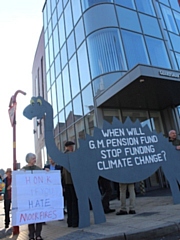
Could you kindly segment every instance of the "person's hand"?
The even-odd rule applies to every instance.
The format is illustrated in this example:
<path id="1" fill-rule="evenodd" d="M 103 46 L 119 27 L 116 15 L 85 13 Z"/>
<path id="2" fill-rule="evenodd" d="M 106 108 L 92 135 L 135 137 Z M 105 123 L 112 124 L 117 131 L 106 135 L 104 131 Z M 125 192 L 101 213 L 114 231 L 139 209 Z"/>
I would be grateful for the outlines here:
<path id="1" fill-rule="evenodd" d="M 45 168 L 46 172 L 47 171 L 51 170 L 49 168 Z"/>
<path id="2" fill-rule="evenodd" d="M 176 149 L 179 150 L 180 150 L 180 145 L 176 146 Z"/>

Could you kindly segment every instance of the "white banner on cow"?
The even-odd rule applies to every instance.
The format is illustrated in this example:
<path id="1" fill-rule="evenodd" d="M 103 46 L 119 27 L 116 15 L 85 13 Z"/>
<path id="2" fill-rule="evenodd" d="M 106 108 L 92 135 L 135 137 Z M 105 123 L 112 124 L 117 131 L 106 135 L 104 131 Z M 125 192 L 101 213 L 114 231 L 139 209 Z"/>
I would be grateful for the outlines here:
<path id="1" fill-rule="evenodd" d="M 61 175 L 60 171 L 56 170 L 46 171 L 25 171 L 13 171 L 12 178 L 12 225 L 17 226 L 25 224 L 52 221 L 57 220 L 64 219 L 64 203 L 62 187 L 61 182 Z"/>

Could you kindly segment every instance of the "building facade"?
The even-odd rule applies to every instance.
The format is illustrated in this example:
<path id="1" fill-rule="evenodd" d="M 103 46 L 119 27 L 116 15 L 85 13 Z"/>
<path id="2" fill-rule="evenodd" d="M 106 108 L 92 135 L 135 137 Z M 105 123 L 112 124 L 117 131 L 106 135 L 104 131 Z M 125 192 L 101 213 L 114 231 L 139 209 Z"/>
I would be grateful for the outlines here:
<path id="1" fill-rule="evenodd" d="M 78 138 L 85 138 L 86 134 L 93 135 L 94 126 L 102 127 L 103 119 L 111 123 L 114 116 L 123 122 L 128 115 L 134 122 L 138 118 L 143 125 L 147 124 L 150 128 L 167 136 L 170 129 L 175 129 L 180 133 L 180 127 L 178 107 L 180 103 L 180 43 L 180 8 L 177 0 L 51 0 L 46 0 L 43 9 L 43 18 L 46 80 L 47 100 L 52 104 L 54 111 L 54 135 L 56 144 L 60 150 L 64 151 L 64 143 L 67 139 L 75 141 L 79 148 Z M 145 182 L 147 189 L 162 187 L 167 184 L 162 172 L 159 170 Z"/>

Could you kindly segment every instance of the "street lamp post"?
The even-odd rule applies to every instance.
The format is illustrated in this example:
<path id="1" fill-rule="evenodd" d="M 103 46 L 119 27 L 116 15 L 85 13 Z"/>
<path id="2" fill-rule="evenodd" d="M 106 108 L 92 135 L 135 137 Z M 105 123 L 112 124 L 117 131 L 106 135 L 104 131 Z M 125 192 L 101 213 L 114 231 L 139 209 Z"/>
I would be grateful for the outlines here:
<path id="1" fill-rule="evenodd" d="M 18 93 L 23 93 L 21 94 L 26 95 L 26 93 L 20 90 L 17 90 L 13 96 L 11 97 L 9 105 L 9 110 L 8 110 L 11 123 L 11 124 L 13 128 L 13 170 L 17 170 L 16 152 L 16 104 L 17 106 L 16 98 Z M 15 235 L 19 234 L 19 226 L 13 226 L 13 235 Z"/>

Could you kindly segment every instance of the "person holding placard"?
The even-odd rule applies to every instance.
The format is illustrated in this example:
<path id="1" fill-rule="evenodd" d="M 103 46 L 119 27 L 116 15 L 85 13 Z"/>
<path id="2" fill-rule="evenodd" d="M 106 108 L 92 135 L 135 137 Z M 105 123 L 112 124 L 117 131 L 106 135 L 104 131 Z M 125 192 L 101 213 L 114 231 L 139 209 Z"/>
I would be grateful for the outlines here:
<path id="1" fill-rule="evenodd" d="M 43 238 L 41 236 L 42 227 L 42 223 L 31 223 L 33 224 L 28 224 L 29 236 L 29 240 L 43 240 Z M 35 166 L 36 160 L 36 155 L 32 153 L 28 153 L 26 156 L 26 161 L 28 164 L 21 169 L 24 170 L 42 170 L 42 168 L 41 168 L 36 165 Z M 35 236 L 36 234 L 36 238 L 34 238 Z"/>
<path id="2" fill-rule="evenodd" d="M 4 202 L 5 219 L 5 228 L 9 228 L 10 219 L 10 215 L 11 201 L 11 190 L 12 176 L 12 172 L 11 168 L 7 168 L 6 172 L 6 176 L 3 181 L 5 183 Z"/>

